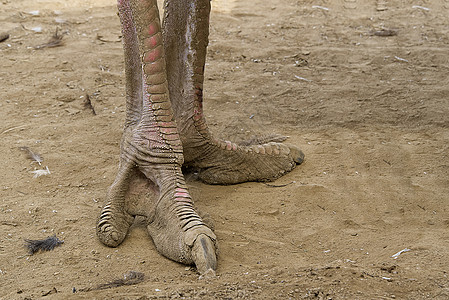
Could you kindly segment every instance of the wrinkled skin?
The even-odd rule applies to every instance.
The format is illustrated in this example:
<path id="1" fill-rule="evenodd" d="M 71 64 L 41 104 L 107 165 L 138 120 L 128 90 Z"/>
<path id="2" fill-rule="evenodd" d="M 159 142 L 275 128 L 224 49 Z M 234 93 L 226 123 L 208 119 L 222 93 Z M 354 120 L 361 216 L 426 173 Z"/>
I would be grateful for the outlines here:
<path id="1" fill-rule="evenodd" d="M 122 139 L 118 174 L 107 195 L 107 202 L 100 215 L 97 226 L 97 235 L 105 245 L 116 247 L 123 241 L 136 215 L 145 217 L 148 231 L 159 252 L 170 259 L 186 264 L 195 264 L 199 273 L 205 275 L 214 274 L 217 267 L 217 246 L 215 234 L 196 212 L 181 170 L 183 164 L 198 171 L 200 179 L 210 184 L 231 184 L 249 181 L 266 181 L 273 180 L 290 171 L 305 158 L 298 148 L 278 142 L 283 140 L 277 136 L 240 144 L 215 139 L 210 133 L 206 124 L 202 107 L 202 94 L 206 53 L 208 41 L 210 4 L 209 0 L 185 0 L 181 1 L 167 0 L 165 4 L 163 28 L 160 21 L 156 0 L 118 0 L 118 8 L 122 26 L 125 61 L 127 114 Z"/>

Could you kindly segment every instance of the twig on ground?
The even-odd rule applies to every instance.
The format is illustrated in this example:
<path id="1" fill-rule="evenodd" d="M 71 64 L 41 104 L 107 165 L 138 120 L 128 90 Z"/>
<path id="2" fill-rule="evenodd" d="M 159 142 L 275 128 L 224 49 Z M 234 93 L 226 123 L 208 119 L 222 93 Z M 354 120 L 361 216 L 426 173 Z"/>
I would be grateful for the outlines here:
<path id="1" fill-rule="evenodd" d="M 398 33 L 398 31 L 394 29 L 382 29 L 380 30 L 372 31 L 371 34 L 377 36 L 387 37 L 390 36 L 396 36 Z"/>
<path id="2" fill-rule="evenodd" d="M 123 279 L 118 279 L 114 280 L 111 282 L 103 284 L 101 284 L 95 287 L 90 287 L 84 288 L 77 290 L 73 287 L 73 292 L 78 292 L 76 291 L 85 292 L 95 290 L 101 290 L 118 287 L 123 286 L 131 285 L 135 285 L 144 281 L 144 274 L 139 272 L 133 271 L 131 271 L 126 274 L 125 274 Z"/>
<path id="3" fill-rule="evenodd" d="M 2 42 L 6 40 L 10 37 L 9 33 L 3 32 L 5 33 L 0 33 L 0 42 Z"/>
<path id="4" fill-rule="evenodd" d="M 294 183 L 296 183 L 296 181 L 292 181 L 292 182 L 286 184 L 276 185 L 265 183 L 264 184 L 269 187 L 275 188 L 284 187 Z"/>
<path id="5" fill-rule="evenodd" d="M 89 95 L 87 94 L 86 94 L 83 104 L 84 108 L 87 109 L 91 110 L 92 114 L 95 115 L 96 115 L 96 112 L 93 106 Z"/>
<path id="6" fill-rule="evenodd" d="M 393 259 L 397 259 L 402 253 L 407 252 L 412 250 L 410 249 L 406 248 L 398 252 L 391 256 Z"/>

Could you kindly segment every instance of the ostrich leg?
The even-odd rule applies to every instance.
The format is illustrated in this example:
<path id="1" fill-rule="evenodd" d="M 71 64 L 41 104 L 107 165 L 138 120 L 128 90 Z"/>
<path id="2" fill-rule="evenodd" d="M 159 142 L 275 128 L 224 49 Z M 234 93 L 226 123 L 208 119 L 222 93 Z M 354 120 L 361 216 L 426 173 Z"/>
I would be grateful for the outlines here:
<path id="1" fill-rule="evenodd" d="M 272 180 L 291 170 L 304 159 L 304 154 L 296 147 L 274 142 L 245 146 L 215 139 L 208 130 L 202 108 L 204 71 L 209 31 L 210 0 L 193 0 L 173 1 L 165 0 L 164 30 L 164 43 L 167 65 L 167 72 L 170 96 L 184 151 L 185 165 L 197 168 L 201 179 L 207 183 L 218 184 L 230 184 L 248 181 L 263 181 Z"/>
<path id="2" fill-rule="evenodd" d="M 123 240 L 136 215 L 145 216 L 147 223 L 147 228 L 159 252 L 170 259 L 187 264 L 195 264 L 200 273 L 214 272 L 216 268 L 215 235 L 204 223 L 195 211 L 181 169 L 184 160 L 182 146 L 173 114 L 168 93 L 165 61 L 160 21 L 156 0 L 117 0 L 124 41 L 126 83 L 127 94 L 127 113 L 124 132 L 121 144 L 120 162 L 118 174 L 107 195 L 107 203 L 101 212 L 97 226 L 97 234 L 103 243 L 112 247 L 119 245 Z"/>

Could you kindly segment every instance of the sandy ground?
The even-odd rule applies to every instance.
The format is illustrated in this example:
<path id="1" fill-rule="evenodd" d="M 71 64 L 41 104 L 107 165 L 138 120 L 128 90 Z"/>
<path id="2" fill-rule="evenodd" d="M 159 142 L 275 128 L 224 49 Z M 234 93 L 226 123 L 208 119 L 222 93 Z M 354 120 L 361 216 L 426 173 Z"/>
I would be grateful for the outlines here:
<path id="1" fill-rule="evenodd" d="M 109 186 L 115 177 L 124 112 L 124 71 L 119 23 L 114 1 L 0 0 L 0 32 L 8 32 L 11 38 L 0 43 L 0 151 L 3 162 L 0 183 L 0 299 L 290 299 L 447 299 L 449 295 L 449 214 L 449 150 L 449 0 L 288 0 L 214 1 L 206 82 L 206 116 L 215 135 L 238 141 L 257 134 L 280 133 L 290 136 L 289 142 L 300 146 L 306 154 L 306 163 L 272 184 L 248 183 L 232 186 L 208 186 L 188 177 L 197 208 L 212 215 L 220 245 L 218 279 L 199 280 L 195 270 L 168 260 L 157 253 L 141 222 L 137 222 L 122 245 L 114 249 L 101 245 L 95 235 L 95 223 Z M 53 251 L 28 256 L 23 239 L 41 239 L 55 234 L 66 242 Z M 140 284 L 97 290 L 98 286 L 121 278 L 131 270 L 143 273 L 146 278 Z M 61 47 L 34 49 L 50 39 L 57 27 L 63 35 Z M 26 145 L 43 156 L 42 166 L 27 160 L 20 149 Z M 52 173 L 35 179 L 31 171 L 47 167 Z M 87 94 L 91 99 L 96 115 L 82 106 Z M 403 249 L 410 249 L 395 257 L 391 257 Z"/>

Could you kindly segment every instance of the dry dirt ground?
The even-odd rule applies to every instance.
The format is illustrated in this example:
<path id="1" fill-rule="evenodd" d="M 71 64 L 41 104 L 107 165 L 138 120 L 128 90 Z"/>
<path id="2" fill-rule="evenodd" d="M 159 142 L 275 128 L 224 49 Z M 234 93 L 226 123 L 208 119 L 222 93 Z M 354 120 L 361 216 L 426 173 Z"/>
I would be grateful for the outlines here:
<path id="1" fill-rule="evenodd" d="M 188 181 L 198 208 L 212 215 L 220 245 L 218 279 L 199 280 L 195 270 L 168 260 L 157 253 L 141 222 L 137 222 L 122 245 L 115 249 L 103 246 L 95 236 L 95 224 L 108 187 L 115 177 L 124 112 L 124 71 L 119 21 L 114 1 L 74 0 L 0 0 L 0 31 L 10 33 L 10 38 L 0 43 L 0 151 L 3 162 L 0 184 L 0 299 L 166 299 L 447 299 L 449 295 L 449 196 L 449 0 L 266 0 L 214 0 L 205 92 L 207 120 L 216 135 L 238 141 L 257 134 L 280 133 L 290 136 L 289 142 L 300 146 L 306 154 L 306 162 L 274 183 L 248 183 L 231 186 L 207 186 L 188 176 Z M 41 239 L 54 234 L 66 242 L 53 251 L 28 256 L 23 239 Z M 130 271 L 142 272 L 146 278 L 139 284 L 99 289 L 101 285 L 121 278 Z M 30 162 L 19 149 L 26 145 L 43 156 L 42 166 Z M 49 41 L 57 27 L 63 36 L 62 46 L 34 48 Z M 31 171 L 47 167 L 51 174 L 34 179 Z M 82 106 L 87 94 L 97 114 Z M 395 257 L 391 257 L 403 249 L 410 249 Z"/>

